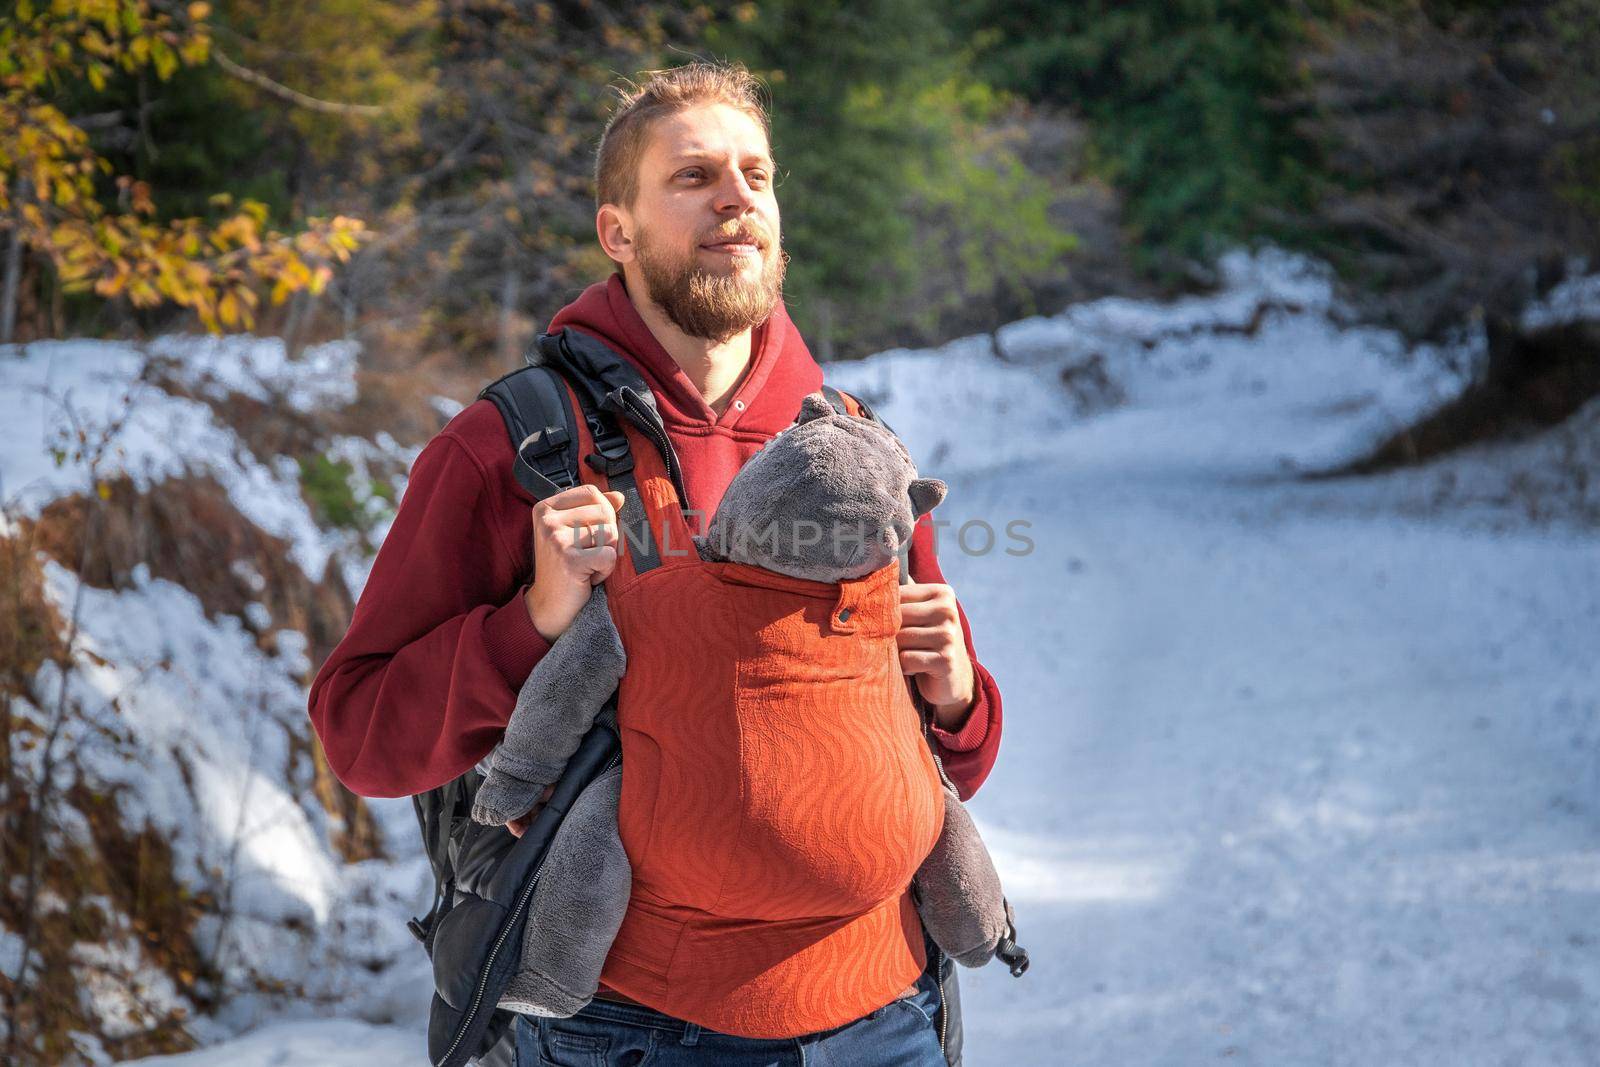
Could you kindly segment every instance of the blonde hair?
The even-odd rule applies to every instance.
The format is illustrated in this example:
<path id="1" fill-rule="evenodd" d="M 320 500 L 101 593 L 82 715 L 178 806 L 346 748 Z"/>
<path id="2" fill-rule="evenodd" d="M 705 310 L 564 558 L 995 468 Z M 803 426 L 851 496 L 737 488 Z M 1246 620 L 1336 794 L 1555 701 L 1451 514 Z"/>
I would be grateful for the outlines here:
<path id="1" fill-rule="evenodd" d="M 609 203 L 630 208 L 638 194 L 640 161 L 648 141 L 649 129 L 655 120 L 696 105 L 718 103 L 733 107 L 755 118 L 770 141 L 770 124 L 765 91 L 759 80 L 740 63 L 729 64 L 699 61 L 680 67 L 644 73 L 645 82 L 620 90 L 620 103 L 608 121 L 598 147 L 595 172 L 596 207 Z"/>

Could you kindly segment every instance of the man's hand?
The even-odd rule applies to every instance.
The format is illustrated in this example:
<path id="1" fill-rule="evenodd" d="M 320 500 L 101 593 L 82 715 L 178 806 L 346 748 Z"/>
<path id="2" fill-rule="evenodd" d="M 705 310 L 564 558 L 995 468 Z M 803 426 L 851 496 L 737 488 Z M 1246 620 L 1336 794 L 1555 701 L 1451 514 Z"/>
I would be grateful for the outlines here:
<path id="1" fill-rule="evenodd" d="M 952 731 L 959 728 L 975 700 L 975 677 L 971 661 L 967 653 L 954 593 L 947 583 L 908 583 L 900 585 L 901 627 L 896 637 L 902 673 L 914 677 L 919 693 L 934 707 L 936 724 L 943 729 Z"/>
<path id="2" fill-rule="evenodd" d="M 589 597 L 592 587 L 604 581 L 617 564 L 620 538 L 617 515 L 625 500 L 619 491 L 602 493 L 595 487 L 584 482 L 538 502 L 533 508 L 534 580 L 524 599 L 534 627 L 550 643 L 568 628 Z"/>
<path id="3" fill-rule="evenodd" d="M 507 822 L 506 827 L 514 836 L 520 838 L 526 831 L 533 820 L 542 809 L 553 793 L 556 784 L 552 783 L 544 789 L 534 806 L 526 813 Z"/>

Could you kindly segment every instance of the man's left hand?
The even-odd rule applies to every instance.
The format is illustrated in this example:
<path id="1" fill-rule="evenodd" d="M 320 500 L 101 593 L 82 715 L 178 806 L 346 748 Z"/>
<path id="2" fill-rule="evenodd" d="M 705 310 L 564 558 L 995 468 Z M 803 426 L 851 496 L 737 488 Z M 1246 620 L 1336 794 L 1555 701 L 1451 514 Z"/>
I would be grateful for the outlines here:
<path id="1" fill-rule="evenodd" d="M 975 699 L 975 680 L 972 664 L 967 652 L 954 592 L 947 583 L 909 583 L 900 585 L 901 627 L 896 636 L 902 673 L 913 677 L 920 694 L 934 707 L 936 725 L 948 731 L 959 729 Z"/>

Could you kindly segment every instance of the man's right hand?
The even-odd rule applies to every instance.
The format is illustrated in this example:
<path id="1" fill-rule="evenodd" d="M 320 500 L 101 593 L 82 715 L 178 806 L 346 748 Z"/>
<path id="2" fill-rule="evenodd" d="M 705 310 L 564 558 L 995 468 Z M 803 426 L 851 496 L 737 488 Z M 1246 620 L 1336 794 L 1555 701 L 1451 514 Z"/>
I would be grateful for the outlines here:
<path id="1" fill-rule="evenodd" d="M 534 580 L 524 599 L 533 625 L 547 641 L 553 642 L 568 628 L 588 598 L 593 587 L 606 579 L 617 564 L 620 537 L 616 511 L 623 506 L 623 494 L 613 491 L 603 493 L 596 487 L 584 482 L 538 502 L 533 508 Z"/>
<path id="2" fill-rule="evenodd" d="M 514 836 L 520 838 L 526 831 L 533 820 L 543 808 L 553 794 L 556 784 L 552 783 L 545 788 L 532 808 L 521 816 L 512 819 L 507 822 L 506 827 Z"/>

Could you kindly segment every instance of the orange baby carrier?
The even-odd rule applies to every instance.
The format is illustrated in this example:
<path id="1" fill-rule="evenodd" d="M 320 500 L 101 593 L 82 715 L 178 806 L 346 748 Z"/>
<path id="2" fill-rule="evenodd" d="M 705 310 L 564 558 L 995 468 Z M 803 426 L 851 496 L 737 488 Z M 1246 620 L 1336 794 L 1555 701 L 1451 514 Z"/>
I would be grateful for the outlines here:
<path id="1" fill-rule="evenodd" d="M 941 783 L 898 661 L 899 564 L 835 584 L 796 578 L 747 564 L 699 559 L 664 452 L 637 425 L 621 418 L 638 506 L 623 509 L 648 522 L 627 524 L 618 564 L 606 582 L 607 601 L 628 657 L 617 705 L 623 772 L 618 828 L 634 876 L 629 906 L 600 977 L 604 985 L 657 1010 L 722 1032 L 749 1037 L 788 1037 L 842 1025 L 894 1000 L 927 966 L 922 929 L 908 886 L 938 838 L 945 815 Z M 603 490 L 617 487 L 604 472 L 586 468 L 582 477 Z M 596 453 L 590 428 L 581 426 L 579 455 Z"/>

